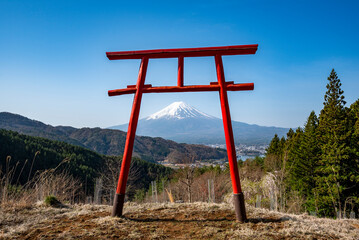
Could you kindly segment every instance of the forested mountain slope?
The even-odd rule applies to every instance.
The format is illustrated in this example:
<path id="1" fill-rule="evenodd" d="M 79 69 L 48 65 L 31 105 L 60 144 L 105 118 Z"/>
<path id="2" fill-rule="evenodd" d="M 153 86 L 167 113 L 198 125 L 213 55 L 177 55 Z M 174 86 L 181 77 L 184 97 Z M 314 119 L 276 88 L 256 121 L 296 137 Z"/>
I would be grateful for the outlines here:
<path id="1" fill-rule="evenodd" d="M 0 113 L 0 128 L 15 131 L 23 134 L 51 139 L 65 142 L 93 150 L 101 154 L 110 155 L 122 155 L 123 153 L 126 137 L 126 133 L 122 131 L 118 130 L 95 128 L 83 128 L 79 129 L 71 127 L 58 126 L 54 127 L 35 120 L 31 120 L 23 116 L 6 112 Z M 176 162 L 211 159 L 222 159 L 226 157 L 226 152 L 222 149 L 216 149 L 200 145 L 180 144 L 172 141 L 159 138 L 144 137 L 136 136 L 133 155 L 145 160 L 155 162 L 162 161 L 166 159 L 172 162 Z"/>
<path id="2" fill-rule="evenodd" d="M 121 157 L 113 157 L 105 156 L 81 147 L 68 144 L 64 142 L 50 140 L 43 138 L 24 135 L 11 131 L 0 129 L 0 172 L 0 176 L 5 176 L 9 171 L 13 171 L 10 179 L 14 185 L 20 184 L 24 184 L 38 172 L 58 167 L 57 171 L 66 171 L 75 178 L 80 180 L 81 184 L 86 185 L 87 193 L 90 194 L 93 190 L 96 178 L 104 176 L 110 171 L 115 171 L 113 178 L 116 183 L 120 167 Z M 161 165 L 144 161 L 135 157 L 132 161 L 132 167 L 135 171 L 137 176 L 132 180 L 133 193 L 138 189 L 147 189 L 150 182 L 158 178 L 165 177 L 172 173 L 172 170 Z M 109 163 L 114 163 L 112 169 L 108 168 Z"/>

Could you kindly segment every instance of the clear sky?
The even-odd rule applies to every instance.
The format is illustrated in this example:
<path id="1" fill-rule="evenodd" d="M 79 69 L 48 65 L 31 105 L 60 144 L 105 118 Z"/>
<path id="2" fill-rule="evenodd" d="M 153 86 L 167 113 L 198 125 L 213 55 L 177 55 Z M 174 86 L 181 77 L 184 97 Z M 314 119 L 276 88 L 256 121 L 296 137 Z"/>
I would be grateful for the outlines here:
<path id="1" fill-rule="evenodd" d="M 30 1 L 0 0 L 0 110 L 15 113 L 53 125 L 68 125 L 76 127 L 106 127 L 128 122 L 133 95 L 107 97 L 107 90 L 121 88 L 136 83 L 139 64 L 137 60 L 108 61 L 105 51 L 115 51 L 253 44 L 260 44 L 256 55 L 223 56 L 226 80 L 238 82 L 254 82 L 256 90 L 248 92 L 230 92 L 229 97 L 232 119 L 248 123 L 269 126 L 294 127 L 303 126 L 311 110 L 319 112 L 322 106 L 328 74 L 334 67 L 340 78 L 348 106 L 359 98 L 359 1 L 268 1 L 132 1 L 55 1 Z M 144 117 L 176 101 L 184 101 L 204 112 L 220 117 L 219 97 L 217 93 L 180 93 L 174 94 L 144 94 L 140 117 Z M 216 80 L 214 58 L 186 58 L 185 63 L 185 84 L 206 84 Z M 176 85 L 177 59 L 150 60 L 146 82 L 155 85 Z"/>

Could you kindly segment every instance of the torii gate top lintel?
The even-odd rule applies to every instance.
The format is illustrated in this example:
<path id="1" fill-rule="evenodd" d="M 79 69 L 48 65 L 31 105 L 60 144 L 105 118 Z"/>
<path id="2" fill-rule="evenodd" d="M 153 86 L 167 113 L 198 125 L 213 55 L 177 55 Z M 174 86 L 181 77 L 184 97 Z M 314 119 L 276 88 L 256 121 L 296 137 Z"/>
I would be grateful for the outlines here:
<path id="1" fill-rule="evenodd" d="M 133 51 L 105 52 L 109 60 L 132 59 L 142 59 L 143 57 L 154 58 L 166 58 L 189 57 L 202 57 L 220 55 L 238 55 L 255 54 L 258 48 L 258 44 L 254 44 L 250 45 L 240 45 L 228 46 L 214 47 L 192 48 L 166 49 L 145 50 Z"/>
<path id="2" fill-rule="evenodd" d="M 218 91 L 221 104 L 222 117 L 225 135 L 230 172 L 232 183 L 234 205 L 238 221 L 244 222 L 247 218 L 245 209 L 244 196 L 241 188 L 238 170 L 236 152 L 234 142 L 232 126 L 228 101 L 227 91 L 233 91 L 254 90 L 254 83 L 244 83 L 236 84 L 233 82 L 226 82 L 225 79 L 222 58 L 223 55 L 236 55 L 255 54 L 259 45 L 254 45 L 242 45 L 215 47 L 197 48 L 164 49 L 133 51 L 107 52 L 106 54 L 109 60 L 132 59 L 141 59 L 141 63 L 138 77 L 136 85 L 129 85 L 124 89 L 108 90 L 108 96 L 113 96 L 127 94 L 135 94 L 127 134 L 122 164 L 115 197 L 114 202 L 112 216 L 121 216 L 125 197 L 127 179 L 129 173 L 140 108 L 143 93 L 191 92 L 212 91 Z M 183 75 L 184 65 L 184 57 L 209 57 L 214 56 L 218 82 L 212 82 L 208 85 L 184 85 Z M 150 84 L 145 84 L 146 74 L 149 58 L 178 58 L 178 67 L 177 86 L 162 86 L 154 87 Z"/>
<path id="3" fill-rule="evenodd" d="M 255 44 L 252 45 L 240 45 L 216 47 L 194 48 L 164 49 L 132 51 L 107 52 L 106 54 L 109 60 L 139 59 L 146 60 L 153 58 L 178 58 L 178 75 L 177 86 L 168 86 L 154 87 L 150 84 L 143 84 L 142 89 L 142 93 L 157 93 L 180 92 L 216 91 L 219 91 L 220 86 L 220 82 L 212 82 L 208 85 L 188 85 L 184 86 L 183 74 L 184 64 L 183 57 L 205 57 L 214 56 L 216 61 L 217 74 L 223 71 L 223 66 L 221 56 L 226 55 L 238 55 L 255 54 L 259 45 Z M 234 84 L 234 82 L 225 82 L 225 87 L 227 91 L 235 91 L 254 90 L 254 83 L 248 83 Z M 136 93 L 137 85 L 129 85 L 124 89 L 108 90 L 108 96 L 113 96 Z M 145 68 L 147 68 L 148 61 L 146 61 Z"/>

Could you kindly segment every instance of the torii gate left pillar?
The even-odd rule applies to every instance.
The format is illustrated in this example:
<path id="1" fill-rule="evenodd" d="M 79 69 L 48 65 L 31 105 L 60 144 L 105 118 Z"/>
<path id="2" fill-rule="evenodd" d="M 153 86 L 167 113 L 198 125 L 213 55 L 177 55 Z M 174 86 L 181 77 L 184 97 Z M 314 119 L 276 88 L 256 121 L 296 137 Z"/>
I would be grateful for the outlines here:
<path id="1" fill-rule="evenodd" d="M 166 49 L 137 51 L 115 52 L 106 52 L 107 56 L 110 60 L 127 59 L 141 59 L 141 63 L 138 77 L 136 85 L 130 85 L 125 89 L 121 89 L 111 90 L 107 93 L 112 96 L 135 93 L 134 98 L 131 115 L 129 123 L 122 164 L 113 206 L 112 216 L 122 216 L 127 180 L 130 168 L 132 154 L 142 97 L 143 93 L 187 92 L 210 91 L 217 91 L 219 92 L 226 144 L 233 191 L 233 196 L 236 215 L 238 221 L 243 222 L 247 220 L 245 208 L 244 198 L 240 183 L 231 119 L 228 101 L 227 91 L 254 90 L 254 83 L 248 83 L 237 84 L 225 81 L 222 59 L 222 55 L 234 55 L 255 54 L 258 45 L 239 45 L 235 46 L 202 48 L 172 49 Z M 214 56 L 218 82 L 210 83 L 210 85 L 194 85 L 184 86 L 183 79 L 183 57 L 202 57 L 204 56 Z M 145 85 L 145 80 L 149 58 L 178 58 L 178 75 L 177 86 L 152 87 L 152 85 Z"/>

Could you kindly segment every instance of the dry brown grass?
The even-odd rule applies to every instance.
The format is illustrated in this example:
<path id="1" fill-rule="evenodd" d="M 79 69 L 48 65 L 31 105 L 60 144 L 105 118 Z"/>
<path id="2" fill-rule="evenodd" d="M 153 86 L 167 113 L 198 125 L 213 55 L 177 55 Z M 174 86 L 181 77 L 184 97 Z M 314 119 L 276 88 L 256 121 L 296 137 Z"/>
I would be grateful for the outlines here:
<path id="1" fill-rule="evenodd" d="M 110 217 L 111 207 L 102 205 L 74 205 L 67 208 L 56 208 L 46 207 L 42 204 L 38 204 L 31 207 L 0 210 L 0 239 L 359 239 L 359 220 L 342 220 L 322 219 L 306 215 L 291 215 L 248 207 L 249 223 L 241 224 L 235 221 L 235 216 L 232 206 L 228 204 L 210 204 L 206 203 L 178 204 L 146 204 L 126 203 L 123 219 Z"/>
<path id="2" fill-rule="evenodd" d="M 78 199 L 81 194 L 81 185 L 80 181 L 72 176 L 66 170 L 59 171 L 59 167 L 68 161 L 68 159 L 64 159 L 59 165 L 54 168 L 35 172 L 34 176 L 31 179 L 29 173 L 28 177 L 28 181 L 22 185 L 19 184 L 19 180 L 22 172 L 27 162 L 24 163 L 18 176 L 14 175 L 19 164 L 18 161 L 15 166 L 9 168 L 11 157 L 7 156 L 6 163 L 5 172 L 2 172 L 0 167 L 0 207 L 4 209 L 23 208 L 31 207 L 35 202 L 43 200 L 48 196 L 53 195 L 60 201 L 65 202 L 74 203 L 76 199 Z M 36 152 L 32 164 L 36 158 L 36 157 L 39 152 Z"/>

